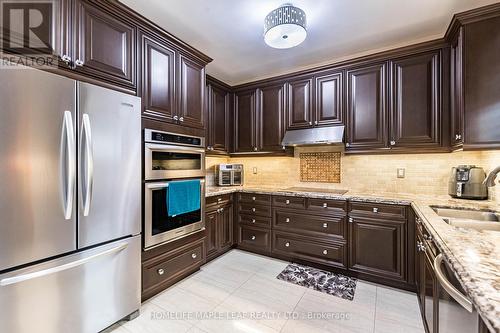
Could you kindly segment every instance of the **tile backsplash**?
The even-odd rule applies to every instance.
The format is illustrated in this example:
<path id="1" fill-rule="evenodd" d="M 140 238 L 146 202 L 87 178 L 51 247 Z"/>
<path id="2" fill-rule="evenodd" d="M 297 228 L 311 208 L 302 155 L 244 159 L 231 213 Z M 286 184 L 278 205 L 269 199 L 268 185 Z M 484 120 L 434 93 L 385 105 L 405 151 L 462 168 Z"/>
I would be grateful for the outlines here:
<path id="1" fill-rule="evenodd" d="M 500 151 L 487 151 L 421 154 L 352 155 L 342 154 L 341 163 L 341 183 L 300 182 L 300 153 L 312 151 L 332 151 L 332 149 L 316 147 L 314 148 L 295 148 L 295 157 L 246 157 L 228 158 L 211 157 L 207 158 L 207 184 L 214 184 L 214 165 L 221 163 L 243 163 L 245 173 L 245 185 L 254 186 L 278 186 L 282 187 L 297 186 L 339 188 L 346 188 L 354 191 L 371 192 L 386 192 L 441 195 L 447 195 L 448 178 L 452 167 L 462 164 L 471 164 L 483 167 L 487 173 L 500 164 Z M 490 196 L 500 202 L 500 184 L 490 189 Z M 397 168 L 405 168 L 405 178 L 397 178 Z"/>

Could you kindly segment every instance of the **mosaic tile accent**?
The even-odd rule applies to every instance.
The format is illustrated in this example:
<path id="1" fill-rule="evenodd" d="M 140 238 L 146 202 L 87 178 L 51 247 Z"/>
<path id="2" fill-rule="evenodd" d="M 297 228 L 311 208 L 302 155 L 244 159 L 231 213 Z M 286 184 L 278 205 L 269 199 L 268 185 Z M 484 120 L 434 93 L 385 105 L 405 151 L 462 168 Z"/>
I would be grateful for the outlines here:
<path id="1" fill-rule="evenodd" d="M 336 183 L 340 183 L 341 169 L 341 152 L 311 152 L 307 153 L 300 153 L 300 182 L 315 182 Z"/>

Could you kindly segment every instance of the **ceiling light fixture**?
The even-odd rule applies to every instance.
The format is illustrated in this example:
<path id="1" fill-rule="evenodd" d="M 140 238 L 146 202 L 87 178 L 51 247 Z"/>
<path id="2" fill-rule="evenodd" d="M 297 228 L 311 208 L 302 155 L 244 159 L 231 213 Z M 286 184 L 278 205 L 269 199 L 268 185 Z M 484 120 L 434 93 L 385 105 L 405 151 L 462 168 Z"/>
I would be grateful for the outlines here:
<path id="1" fill-rule="evenodd" d="M 306 26 L 306 15 L 304 11 L 299 8 L 287 3 L 270 12 L 266 17 L 264 23 L 264 37 L 266 44 L 274 48 L 283 49 L 294 47 L 302 43 L 305 39 L 307 35 Z"/>

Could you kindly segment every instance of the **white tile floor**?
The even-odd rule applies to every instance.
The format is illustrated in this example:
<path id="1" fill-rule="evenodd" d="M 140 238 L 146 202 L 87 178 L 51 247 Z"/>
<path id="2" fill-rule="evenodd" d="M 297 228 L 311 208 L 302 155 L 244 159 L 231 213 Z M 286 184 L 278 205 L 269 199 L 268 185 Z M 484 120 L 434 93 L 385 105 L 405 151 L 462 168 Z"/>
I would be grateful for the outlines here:
<path id="1" fill-rule="evenodd" d="M 278 280 L 275 277 L 287 266 L 286 262 L 237 250 L 233 250 L 204 266 L 201 270 L 144 303 L 138 318 L 117 328 L 113 333 L 126 333 L 203 332 L 207 333 L 242 332 L 248 333 L 269 332 L 328 332 L 345 333 L 349 332 L 370 333 L 424 333 L 420 316 L 416 295 L 358 280 L 354 301 L 350 301 Z"/>

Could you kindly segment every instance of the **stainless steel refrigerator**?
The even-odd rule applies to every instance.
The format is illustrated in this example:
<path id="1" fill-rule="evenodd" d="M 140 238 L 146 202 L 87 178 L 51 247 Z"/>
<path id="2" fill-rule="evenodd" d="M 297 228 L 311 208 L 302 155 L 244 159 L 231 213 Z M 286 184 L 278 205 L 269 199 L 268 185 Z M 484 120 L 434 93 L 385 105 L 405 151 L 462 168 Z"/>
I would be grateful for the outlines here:
<path id="1" fill-rule="evenodd" d="M 140 308 L 141 198 L 141 141 L 140 98 L 34 69 L 2 69 L 0 73 L 0 332 L 97 332 L 123 318 L 134 314 Z"/>

